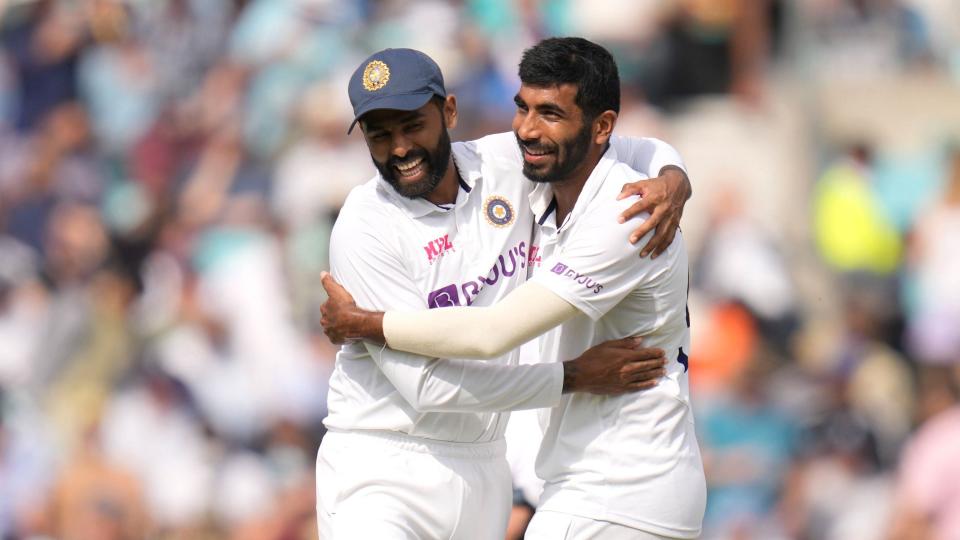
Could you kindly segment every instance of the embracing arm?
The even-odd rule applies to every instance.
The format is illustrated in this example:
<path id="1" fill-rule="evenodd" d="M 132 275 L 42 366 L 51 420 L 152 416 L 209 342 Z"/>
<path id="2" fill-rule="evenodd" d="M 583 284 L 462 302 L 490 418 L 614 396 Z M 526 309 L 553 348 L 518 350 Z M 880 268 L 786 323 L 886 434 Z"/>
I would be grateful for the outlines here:
<path id="1" fill-rule="evenodd" d="M 355 348 L 361 345 L 365 352 L 408 403 L 417 411 L 443 411 L 454 412 L 511 410 L 548 407 L 556 404 L 561 392 L 589 392 L 597 394 L 612 395 L 650 388 L 663 373 L 664 353 L 660 349 L 641 348 L 639 341 L 628 338 L 600 344 L 565 362 L 517 366 L 494 363 L 428 358 L 395 350 L 368 341 L 346 345 Z M 401 259 L 382 238 L 369 233 L 363 223 L 337 223 L 331 240 L 331 262 L 362 304 L 373 309 L 408 310 L 415 306 L 423 306 L 423 300 L 403 267 Z M 349 293 L 328 274 L 322 280 L 331 297 L 322 309 L 326 320 L 333 305 L 350 306 L 355 312 L 372 314 L 381 319 L 382 313 L 360 310 Z"/>
<path id="2" fill-rule="evenodd" d="M 575 307 L 543 286 L 533 283 L 525 283 L 494 305 L 487 307 L 458 307 L 410 312 L 390 311 L 383 316 L 383 333 L 387 344 L 395 349 L 437 356 L 452 356 L 466 358 L 491 358 L 504 354 L 580 313 Z"/>
<path id="3" fill-rule="evenodd" d="M 655 230 L 655 234 L 646 242 L 640 253 L 641 258 L 652 253 L 654 257 L 661 254 L 672 242 L 679 225 L 685 204 L 692 194 L 692 187 L 680 154 L 670 145 L 662 140 L 646 137 L 612 137 L 611 143 L 617 151 L 618 158 L 635 170 L 651 178 L 646 180 L 625 184 L 618 199 L 639 194 L 640 199 L 620 215 L 620 223 L 647 211 L 651 216 L 630 235 L 629 242 L 636 243 L 650 231 Z"/>
<path id="4" fill-rule="evenodd" d="M 418 412 L 472 412 L 516 410 L 556 406 L 562 391 L 569 386 L 565 366 L 555 363 L 510 366 L 494 363 L 463 360 L 426 358 L 422 356 L 402 352 L 369 342 L 363 342 L 372 359 L 380 366 L 381 370 L 407 402 Z"/>
<path id="5" fill-rule="evenodd" d="M 564 285 L 569 279 L 548 286 L 533 281 L 520 286 L 495 304 L 487 307 L 457 307 L 411 312 L 407 309 L 390 310 L 386 313 L 365 311 L 358 308 L 349 294 L 326 274 L 321 281 L 330 298 L 321 308 L 325 332 L 335 342 L 357 338 L 372 339 L 387 343 L 392 348 L 431 356 L 470 358 L 492 358 L 504 353 L 582 312 L 593 317 L 599 314 L 590 301 L 575 306 L 574 300 L 568 301 Z M 626 240 L 630 225 L 617 222 L 611 218 L 627 203 L 610 200 L 592 213 L 584 226 L 587 233 L 579 234 L 569 248 L 585 253 L 577 269 L 585 276 L 611 275 L 618 277 L 650 271 L 651 263 L 640 263 Z M 611 298 L 610 307 L 620 300 L 599 288 L 592 293 L 598 298 Z M 549 281 L 550 272 L 544 272 L 541 281 Z"/>
<path id="6" fill-rule="evenodd" d="M 410 311 L 406 310 L 370 311 L 358 308 L 350 294 L 326 272 L 320 281 L 328 294 L 328 300 L 321 308 L 323 326 L 328 337 L 336 343 L 352 339 L 368 339 L 387 344 L 392 349 L 437 357 L 477 358 L 486 359 L 502 355 L 579 313 L 578 309 L 545 287 L 534 283 L 525 283 L 490 307 L 451 307 L 440 309 Z"/>
<path id="7" fill-rule="evenodd" d="M 393 350 L 370 342 L 348 344 L 347 348 L 354 355 L 346 362 L 372 361 L 411 407 L 419 412 L 438 411 L 456 412 L 508 410 L 553 406 L 559 399 L 564 381 L 564 369 L 560 364 L 523 366 L 519 367 L 459 360 L 439 360 Z M 376 214 L 349 209 L 341 214 L 331 236 L 331 263 L 333 270 L 365 308 L 381 310 L 408 310 L 426 307 L 423 298 L 405 266 L 403 253 L 397 250 L 396 244 L 377 231 L 378 223 L 370 216 Z"/>
<path id="8" fill-rule="evenodd" d="M 558 403 L 561 393 L 584 392 L 600 395 L 615 395 L 651 388 L 664 373 L 665 358 L 663 350 L 642 347 L 640 338 L 625 338 L 602 343 L 585 351 L 578 357 L 567 361 L 517 365 L 461 360 L 430 359 L 365 342 L 364 347 L 405 400 L 418 412 L 471 412 L 515 410 L 550 407 Z"/>

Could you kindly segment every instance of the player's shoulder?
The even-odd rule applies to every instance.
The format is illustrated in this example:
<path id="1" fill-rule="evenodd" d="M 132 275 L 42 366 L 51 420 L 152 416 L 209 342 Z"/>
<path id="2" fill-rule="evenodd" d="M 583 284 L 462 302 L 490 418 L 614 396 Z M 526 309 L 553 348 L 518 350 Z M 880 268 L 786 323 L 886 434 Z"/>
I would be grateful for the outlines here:
<path id="1" fill-rule="evenodd" d="M 386 197 L 378 174 L 365 182 L 351 189 L 342 206 L 340 211 L 339 216 L 367 215 L 367 211 L 383 208 L 391 205 L 391 201 Z"/>
<path id="2" fill-rule="evenodd" d="M 676 154 L 676 149 L 664 140 L 654 137 L 639 137 L 618 135 L 614 134 L 611 138 L 611 144 L 624 159 L 642 162 L 651 160 L 656 153 L 661 152 L 666 152 L 672 154 Z"/>
<path id="3" fill-rule="evenodd" d="M 469 141 L 454 143 L 454 148 L 486 164 L 495 164 L 500 163 L 511 165 L 519 163 L 521 158 L 515 137 L 512 132 L 505 132 L 488 135 Z"/>
<path id="4" fill-rule="evenodd" d="M 648 179 L 648 176 L 635 170 L 629 165 L 621 161 L 615 161 L 604 178 L 601 186 L 591 202 L 591 208 L 602 207 L 608 209 L 621 211 L 629 207 L 635 202 L 635 198 L 631 197 L 618 201 L 617 198 L 623 187 L 626 184 Z"/>
<path id="5" fill-rule="evenodd" d="M 620 160 L 616 160 L 610 169 L 605 179 L 605 185 L 612 182 L 615 183 L 618 181 L 622 183 L 634 182 L 640 180 L 644 180 L 650 178 L 645 174 L 634 169 L 627 163 Z"/>
<path id="6" fill-rule="evenodd" d="M 379 176 L 375 176 L 368 181 L 353 188 L 346 198 L 338 214 L 333 233 L 338 234 L 363 232 L 368 229 L 382 231 L 384 222 L 392 219 L 398 210 L 385 193 Z"/>
<path id="7" fill-rule="evenodd" d="M 531 185 L 522 178 L 522 159 L 515 137 L 512 132 L 489 135 L 475 140 L 454 144 L 454 156 L 461 173 L 467 178 L 471 177 L 482 179 L 482 186 L 480 191 L 509 197 L 514 196 L 519 204 L 524 204 Z"/>

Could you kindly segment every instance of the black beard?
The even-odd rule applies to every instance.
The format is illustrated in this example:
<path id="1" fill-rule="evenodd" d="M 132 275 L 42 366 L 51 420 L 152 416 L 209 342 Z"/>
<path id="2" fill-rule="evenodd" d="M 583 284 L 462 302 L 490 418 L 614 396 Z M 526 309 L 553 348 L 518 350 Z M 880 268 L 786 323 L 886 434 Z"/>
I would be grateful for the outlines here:
<path id="1" fill-rule="evenodd" d="M 392 155 L 385 164 L 378 162 L 374 158 L 373 162 L 380 174 L 393 188 L 401 196 L 411 199 L 420 198 L 432 192 L 441 182 L 449 164 L 452 149 L 451 143 L 447 129 L 444 127 L 434 151 L 430 152 L 423 149 L 418 149 L 410 152 L 402 159 Z M 423 157 L 428 169 L 428 175 L 421 181 L 411 184 L 402 184 L 394 166 L 399 163 L 415 159 Z"/>
<path id="2" fill-rule="evenodd" d="M 588 153 L 591 139 L 590 124 L 586 124 L 576 133 L 573 138 L 561 143 L 563 152 L 558 152 L 556 147 L 552 148 L 540 146 L 534 142 L 525 142 L 515 133 L 516 138 L 521 150 L 525 147 L 532 149 L 544 149 L 555 153 L 557 160 L 554 166 L 542 173 L 537 172 L 524 159 L 523 166 L 523 173 L 529 180 L 540 183 L 551 183 L 565 180 L 583 161 Z"/>

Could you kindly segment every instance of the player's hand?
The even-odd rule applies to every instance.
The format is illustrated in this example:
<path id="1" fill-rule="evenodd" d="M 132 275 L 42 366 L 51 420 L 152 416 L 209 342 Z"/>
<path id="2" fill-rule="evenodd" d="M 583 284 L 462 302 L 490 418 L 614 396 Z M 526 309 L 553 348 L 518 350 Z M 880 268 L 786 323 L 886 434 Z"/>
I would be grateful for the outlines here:
<path id="1" fill-rule="evenodd" d="M 629 337 L 599 344 L 586 351 L 579 357 L 564 363 L 564 377 L 563 392 L 584 392 L 602 395 L 620 395 L 626 393 L 653 388 L 665 374 L 666 357 L 663 350 L 656 348 L 646 348 L 642 346 L 642 337 Z"/>
<path id="2" fill-rule="evenodd" d="M 350 294 L 327 272 L 321 272 L 321 283 L 328 295 L 328 299 L 321 307 L 321 324 L 325 333 L 333 344 L 340 344 L 351 339 L 361 339 L 365 338 L 383 341 L 382 328 L 382 313 L 370 312 L 359 308 Z"/>
<path id="3" fill-rule="evenodd" d="M 692 195 L 692 188 L 688 177 L 680 168 L 669 165 L 661 169 L 659 177 L 627 184 L 624 185 L 617 199 L 619 200 L 629 196 L 640 195 L 640 199 L 620 215 L 619 219 L 621 223 L 643 212 L 650 212 L 650 217 L 630 235 L 630 243 L 636 243 L 651 230 L 655 229 L 655 233 L 641 250 L 640 256 L 644 257 L 652 253 L 652 258 L 656 258 L 661 253 L 671 244 L 678 229 L 685 203 Z"/>

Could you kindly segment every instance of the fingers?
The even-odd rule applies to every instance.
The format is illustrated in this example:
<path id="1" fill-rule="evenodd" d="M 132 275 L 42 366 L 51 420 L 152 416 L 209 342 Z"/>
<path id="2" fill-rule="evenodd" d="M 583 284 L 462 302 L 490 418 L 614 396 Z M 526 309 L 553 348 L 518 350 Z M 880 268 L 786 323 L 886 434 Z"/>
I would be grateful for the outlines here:
<path id="1" fill-rule="evenodd" d="M 334 280 L 332 276 L 329 272 L 323 271 L 321 274 L 321 284 L 325 291 L 327 292 L 328 296 L 332 296 L 332 295 L 335 290 L 336 281 Z"/>
<path id="2" fill-rule="evenodd" d="M 613 388 L 609 388 L 602 392 L 595 392 L 601 395 L 619 396 L 639 391 L 648 390 L 656 387 L 659 382 L 660 377 L 656 378 L 635 382 Z"/>
<path id="3" fill-rule="evenodd" d="M 663 219 L 668 215 L 667 210 L 668 205 L 662 204 L 656 206 L 647 219 L 635 230 L 631 233 L 630 240 L 631 243 L 636 243 L 648 233 L 655 228 L 658 232 L 663 225 L 665 221 L 670 221 Z M 642 248 L 640 256 L 643 257 L 651 251 L 651 246 L 654 236 Z"/>
<path id="4" fill-rule="evenodd" d="M 663 364 L 659 365 L 661 366 L 650 369 L 639 369 L 622 372 L 623 383 L 634 384 L 652 380 L 656 381 L 665 376 L 667 371 Z"/>
<path id="5" fill-rule="evenodd" d="M 652 260 L 656 258 L 671 245 L 678 229 L 678 223 L 674 218 L 664 220 L 658 227 L 654 235 L 648 242 L 641 251 L 640 257 L 644 257 L 650 253 Z"/>
<path id="6" fill-rule="evenodd" d="M 622 373 L 627 376 L 631 377 L 631 380 L 636 380 L 635 377 L 643 373 L 650 371 L 658 371 L 666 366 L 667 360 L 663 355 L 649 359 L 639 360 L 633 361 L 628 364 L 622 369 Z"/>
<path id="7" fill-rule="evenodd" d="M 651 198 L 641 198 L 621 213 L 618 217 L 618 223 L 624 223 L 628 220 L 644 212 L 649 212 L 655 208 L 656 202 Z"/>
<path id="8" fill-rule="evenodd" d="M 631 234 L 629 240 L 631 244 L 635 244 L 658 225 L 660 218 L 656 212 L 655 212 L 635 230 Z M 649 240 L 647 244 L 649 246 Z"/>
<path id="9" fill-rule="evenodd" d="M 621 200 L 627 197 L 638 195 L 643 196 L 647 191 L 645 184 L 642 182 L 635 182 L 633 183 L 627 183 L 623 185 L 621 191 L 618 195 L 617 200 Z"/>
<path id="10" fill-rule="evenodd" d="M 658 361 L 666 358 L 664 351 L 659 348 L 637 348 L 628 354 L 630 364 L 634 364 L 645 361 Z"/>
<path id="11" fill-rule="evenodd" d="M 634 383 L 628 386 L 629 391 L 633 392 L 652 389 L 659 383 L 659 378 L 652 380 L 648 380 L 641 382 Z"/>
<path id="12" fill-rule="evenodd" d="M 324 333 L 332 344 L 344 344 L 345 340 L 344 336 L 324 326 Z M 321 324 L 323 325 L 325 324 L 322 319 Z"/>
<path id="13" fill-rule="evenodd" d="M 329 272 L 321 272 L 321 283 L 329 298 L 351 303 L 353 302 L 353 298 L 348 291 L 337 282 Z"/>
<path id="14" fill-rule="evenodd" d="M 629 336 L 627 337 L 609 341 L 602 344 L 596 347 L 607 347 L 617 349 L 623 349 L 632 351 L 639 348 L 643 342 L 643 337 L 639 336 Z"/>

